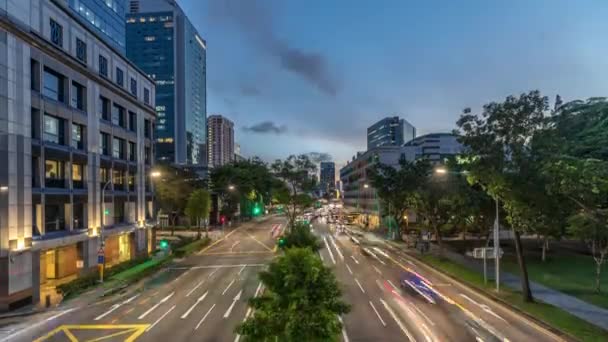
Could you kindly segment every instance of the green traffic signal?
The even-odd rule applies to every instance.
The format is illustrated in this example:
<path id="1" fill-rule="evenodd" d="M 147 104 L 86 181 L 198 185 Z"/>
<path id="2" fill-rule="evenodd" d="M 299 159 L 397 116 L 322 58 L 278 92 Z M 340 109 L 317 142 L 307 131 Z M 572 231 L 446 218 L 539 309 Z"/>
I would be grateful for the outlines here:
<path id="1" fill-rule="evenodd" d="M 110 213 L 109 209 L 105 209 L 104 211 L 104 215 L 106 215 L 106 216 L 110 214 Z"/>
<path id="2" fill-rule="evenodd" d="M 283 246 L 285 244 L 285 240 L 284 238 L 280 238 L 278 241 L 279 246 Z"/>
<path id="3" fill-rule="evenodd" d="M 253 214 L 256 215 L 260 214 L 261 210 L 260 208 L 256 206 L 256 207 L 253 208 Z"/>
<path id="4" fill-rule="evenodd" d="M 166 240 L 161 240 L 160 243 L 160 248 L 164 250 L 168 248 L 169 246 L 168 241 Z"/>

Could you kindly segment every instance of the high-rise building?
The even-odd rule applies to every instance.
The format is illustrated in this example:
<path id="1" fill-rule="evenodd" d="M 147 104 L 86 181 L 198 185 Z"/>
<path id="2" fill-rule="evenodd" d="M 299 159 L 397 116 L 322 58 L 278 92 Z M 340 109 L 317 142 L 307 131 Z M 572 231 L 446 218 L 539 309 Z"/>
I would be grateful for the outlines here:
<path id="1" fill-rule="evenodd" d="M 329 191 L 329 190 L 334 188 L 336 179 L 335 174 L 335 162 L 320 162 L 320 182 L 321 190 L 325 192 Z"/>
<path id="2" fill-rule="evenodd" d="M 208 140 L 207 142 L 208 158 L 209 167 L 218 167 L 229 163 L 234 160 L 235 153 L 234 146 L 234 123 L 230 120 L 220 115 L 212 115 L 207 118 Z"/>
<path id="3" fill-rule="evenodd" d="M 204 157 L 201 148 L 206 141 L 206 43 L 175 1 L 169 0 L 131 0 L 129 4 L 129 12 L 126 16 L 126 33 L 127 57 L 156 81 L 156 109 L 158 118 L 156 128 L 157 160 L 168 163 L 204 165 Z"/>
<path id="4" fill-rule="evenodd" d="M 416 138 L 406 143 L 401 150 L 402 156 L 407 160 L 412 161 L 418 159 L 426 159 L 435 164 L 443 163 L 444 159 L 447 157 L 460 154 L 463 152 L 463 145 L 458 141 L 458 137 L 451 133 L 431 133 Z"/>
<path id="5" fill-rule="evenodd" d="M 29 6 L 29 2 L 0 1 L 0 130 L 0 280 L 0 309 L 14 308 L 20 305 L 39 301 L 49 282 L 76 276 L 96 269 L 98 250 L 103 249 L 107 266 L 145 255 L 153 248 L 152 235 L 143 223 L 152 216 L 153 196 L 150 175 L 154 155 L 152 131 L 156 116 L 154 109 L 154 81 L 106 43 L 104 39 L 86 25 L 62 2 L 51 0 L 38 0 L 35 6 Z M 113 70 L 121 70 L 120 79 Z"/>
<path id="6" fill-rule="evenodd" d="M 68 3 L 71 10 L 77 14 L 81 22 L 96 33 L 98 37 L 102 39 L 123 54 L 125 53 L 125 24 L 124 20 L 126 11 L 126 0 L 69 0 Z"/>
<path id="7" fill-rule="evenodd" d="M 404 119 L 400 119 L 397 115 L 393 117 L 387 117 L 375 123 L 367 129 L 367 149 L 369 150 L 381 146 L 400 146 L 415 138 L 416 134 L 416 128 Z"/>

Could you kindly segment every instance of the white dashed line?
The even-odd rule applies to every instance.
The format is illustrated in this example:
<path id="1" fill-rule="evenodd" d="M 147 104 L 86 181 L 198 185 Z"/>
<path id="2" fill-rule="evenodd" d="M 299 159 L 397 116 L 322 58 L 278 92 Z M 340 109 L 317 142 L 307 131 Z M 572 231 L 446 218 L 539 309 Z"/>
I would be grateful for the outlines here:
<path id="1" fill-rule="evenodd" d="M 355 278 L 355 281 L 359 287 L 363 294 L 364 292 L 365 294 L 365 291 L 357 278 Z"/>
<path id="2" fill-rule="evenodd" d="M 377 310 L 371 301 L 369 301 L 369 303 L 375 313 L 382 324 L 382 325 L 386 327 L 386 323 L 385 322 L 382 318 Z"/>

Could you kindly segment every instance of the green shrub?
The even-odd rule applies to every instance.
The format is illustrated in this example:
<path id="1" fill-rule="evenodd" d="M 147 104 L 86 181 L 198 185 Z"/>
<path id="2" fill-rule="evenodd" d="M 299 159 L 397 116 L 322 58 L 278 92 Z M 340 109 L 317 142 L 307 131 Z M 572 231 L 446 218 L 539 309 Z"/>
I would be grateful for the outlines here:
<path id="1" fill-rule="evenodd" d="M 318 238 L 312 233 L 308 224 L 301 223 L 297 223 L 283 236 L 284 244 L 280 247 L 284 249 L 291 248 L 310 248 L 313 252 L 317 252 L 320 248 L 321 244 Z"/>

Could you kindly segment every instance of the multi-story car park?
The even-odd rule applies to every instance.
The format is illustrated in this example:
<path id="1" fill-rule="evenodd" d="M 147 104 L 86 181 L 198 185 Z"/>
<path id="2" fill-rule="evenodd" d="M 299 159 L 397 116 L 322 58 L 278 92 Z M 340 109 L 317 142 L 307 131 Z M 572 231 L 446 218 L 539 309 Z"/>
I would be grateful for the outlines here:
<path id="1" fill-rule="evenodd" d="M 154 161 L 153 136 L 155 119 L 154 102 L 155 87 L 153 82 L 122 55 L 104 42 L 69 10 L 66 1 L 52 0 L 23 1 L 7 0 L 0 3 L 0 280 L 0 308 L 9 309 L 26 303 L 39 301 L 41 288 L 95 269 L 97 265 L 97 254 L 103 246 L 107 266 L 148 253 L 152 246 L 152 237 L 144 222 L 152 216 L 152 188 L 149 174 Z M 101 199 L 104 186 L 103 213 Z"/>

